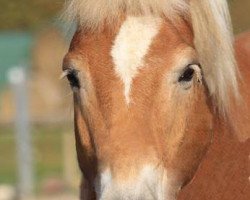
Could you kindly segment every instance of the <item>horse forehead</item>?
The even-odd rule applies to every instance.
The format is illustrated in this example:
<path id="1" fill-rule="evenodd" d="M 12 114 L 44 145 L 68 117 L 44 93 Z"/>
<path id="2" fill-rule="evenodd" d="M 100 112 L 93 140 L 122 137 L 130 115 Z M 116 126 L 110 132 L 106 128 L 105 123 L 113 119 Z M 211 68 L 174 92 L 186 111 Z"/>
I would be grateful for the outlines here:
<path id="1" fill-rule="evenodd" d="M 127 104 L 130 100 L 130 90 L 133 78 L 135 77 L 138 72 L 138 69 L 145 65 L 144 60 L 145 55 L 147 55 L 151 45 L 154 38 L 160 30 L 161 25 L 163 19 L 154 17 L 146 16 L 148 17 L 129 17 L 125 20 L 120 29 L 114 41 L 114 44 L 112 48 L 111 53 L 113 60 L 115 66 L 114 67 L 116 73 L 120 78 L 123 82 L 124 86 L 124 93 Z"/>
<path id="2" fill-rule="evenodd" d="M 98 92 L 101 101 L 107 101 L 106 95 L 119 97 L 115 102 L 121 102 L 122 107 L 124 104 L 130 105 L 139 94 L 142 87 L 147 88 L 151 90 L 153 76 L 162 77 L 169 65 L 173 65 L 173 59 L 175 60 L 176 55 L 180 54 L 179 47 L 188 46 L 182 39 L 176 28 L 168 21 L 163 18 L 150 16 L 128 16 L 121 24 L 120 28 L 115 30 L 112 34 L 108 31 L 93 34 L 80 31 L 76 33 L 72 41 L 70 50 L 66 60 L 70 60 L 76 68 L 83 72 L 88 71 L 91 77 L 90 81 Z M 145 97 L 141 95 L 140 99 Z M 102 102 L 104 104 L 110 102 Z M 147 85 L 142 85 L 143 82 Z M 157 81 L 160 82 L 161 78 Z M 138 95 L 135 91 L 139 92 Z"/>

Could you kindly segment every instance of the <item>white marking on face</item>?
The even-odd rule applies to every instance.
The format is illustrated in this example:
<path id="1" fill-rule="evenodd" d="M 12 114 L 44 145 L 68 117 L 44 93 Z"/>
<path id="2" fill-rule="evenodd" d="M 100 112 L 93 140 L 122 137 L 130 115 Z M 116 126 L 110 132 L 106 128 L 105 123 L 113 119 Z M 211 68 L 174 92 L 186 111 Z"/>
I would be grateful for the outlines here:
<path id="1" fill-rule="evenodd" d="M 97 198 L 98 200 L 101 199 L 102 194 L 106 192 L 112 183 L 112 175 L 110 169 L 107 169 L 101 173 L 99 178 L 96 180 L 95 191 L 96 189 Z"/>
<path id="2" fill-rule="evenodd" d="M 158 200 L 173 200 L 172 196 L 172 192 L 171 185 L 166 172 L 163 168 L 153 166 L 149 165 L 145 165 L 138 174 L 137 176 L 133 176 L 133 178 L 127 178 L 130 180 L 115 180 L 111 173 L 109 169 L 104 171 L 100 176 L 99 184 L 100 184 L 96 191 L 98 195 L 97 200 L 111 200 L 120 199 L 127 200 L 136 199 L 153 200 L 157 199 Z"/>
<path id="3" fill-rule="evenodd" d="M 128 105 L 130 101 L 130 91 L 133 78 L 135 77 L 137 73 L 139 68 L 145 64 L 143 59 L 147 53 L 149 49 L 153 39 L 159 31 L 162 20 L 159 18 L 149 16 L 147 17 L 128 17 L 123 24 L 115 40 L 111 53 L 115 66 L 116 73 L 120 76 L 124 84 L 124 88 L 125 98 Z"/>

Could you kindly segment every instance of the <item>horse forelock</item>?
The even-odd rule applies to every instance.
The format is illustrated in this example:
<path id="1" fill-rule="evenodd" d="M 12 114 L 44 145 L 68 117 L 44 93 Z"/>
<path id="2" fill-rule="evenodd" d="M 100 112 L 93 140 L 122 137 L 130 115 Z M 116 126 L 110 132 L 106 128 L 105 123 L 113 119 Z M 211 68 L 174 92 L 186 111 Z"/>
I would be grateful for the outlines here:
<path id="1" fill-rule="evenodd" d="M 165 16 L 172 19 L 179 15 L 188 15 L 188 6 L 187 0 L 132 0 L 94 0 L 68 0 L 68 3 L 66 4 L 65 15 L 66 20 L 70 21 L 76 21 L 79 25 L 91 30 L 94 30 L 98 29 L 105 23 L 111 26 L 115 26 L 114 25 L 121 15 L 132 15 L 136 16 L 140 15 L 144 15 Z"/>

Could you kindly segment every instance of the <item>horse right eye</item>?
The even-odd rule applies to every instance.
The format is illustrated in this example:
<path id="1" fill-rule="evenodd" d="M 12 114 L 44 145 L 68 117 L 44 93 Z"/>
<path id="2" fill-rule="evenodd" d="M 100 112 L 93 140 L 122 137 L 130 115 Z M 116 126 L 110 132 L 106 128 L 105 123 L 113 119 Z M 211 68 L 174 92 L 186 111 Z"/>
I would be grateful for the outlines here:
<path id="1" fill-rule="evenodd" d="M 183 81 L 187 82 L 191 81 L 194 75 L 194 69 L 189 66 L 188 66 L 183 73 L 179 78 L 178 80 L 179 82 L 183 82 Z"/>
<path id="2" fill-rule="evenodd" d="M 80 88 L 80 83 L 78 75 L 78 71 L 74 69 L 69 69 L 67 73 L 67 78 L 69 82 L 71 87 L 74 88 Z"/>

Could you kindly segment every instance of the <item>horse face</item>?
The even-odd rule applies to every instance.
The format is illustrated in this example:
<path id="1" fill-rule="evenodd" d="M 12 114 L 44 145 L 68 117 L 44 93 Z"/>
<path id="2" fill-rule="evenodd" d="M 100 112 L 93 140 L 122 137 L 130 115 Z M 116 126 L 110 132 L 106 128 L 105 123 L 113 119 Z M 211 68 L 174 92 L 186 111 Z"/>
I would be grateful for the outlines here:
<path id="1" fill-rule="evenodd" d="M 72 88 L 74 97 L 75 127 L 76 141 L 79 164 L 88 185 L 88 191 L 93 190 L 99 199 L 173 199 L 180 188 L 192 178 L 211 141 L 212 119 L 206 86 L 203 76 L 202 70 L 194 48 L 192 44 L 193 37 L 188 25 L 185 21 L 180 21 L 179 26 L 174 26 L 169 22 L 155 17 L 127 17 L 118 28 L 111 29 L 105 29 L 101 32 L 94 33 L 78 30 L 73 38 L 69 52 L 65 57 L 63 69 L 69 80 Z"/>

